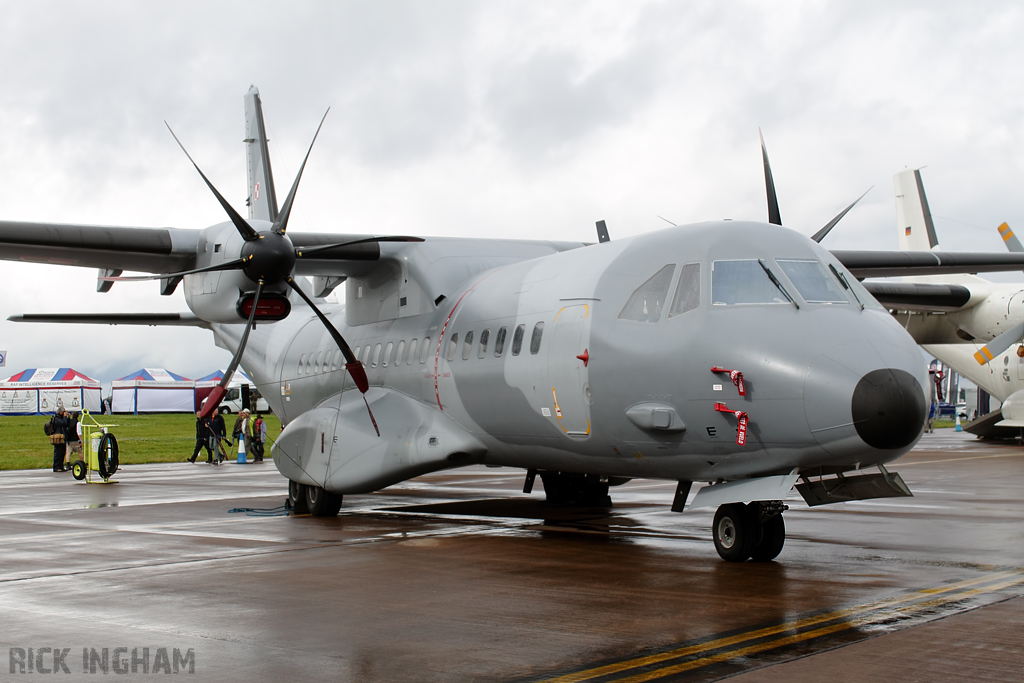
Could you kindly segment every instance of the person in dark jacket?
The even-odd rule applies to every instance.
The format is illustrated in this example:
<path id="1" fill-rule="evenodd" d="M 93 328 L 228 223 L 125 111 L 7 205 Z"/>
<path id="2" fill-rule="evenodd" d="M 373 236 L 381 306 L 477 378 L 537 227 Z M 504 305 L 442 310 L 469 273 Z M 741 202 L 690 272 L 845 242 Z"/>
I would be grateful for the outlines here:
<path id="1" fill-rule="evenodd" d="M 223 415 L 219 411 L 212 417 L 212 427 L 214 435 L 213 440 L 218 461 L 222 462 L 225 458 L 223 441 L 226 437 L 226 426 Z"/>
<path id="2" fill-rule="evenodd" d="M 66 458 L 65 467 L 70 470 L 75 460 L 82 459 L 83 455 L 83 449 L 81 441 L 80 413 L 74 412 L 67 416 L 68 425 L 65 431 L 66 453 Z"/>
<path id="3" fill-rule="evenodd" d="M 51 420 L 52 429 L 51 430 L 50 439 L 53 446 L 53 472 L 65 472 L 64 461 L 66 453 L 66 434 L 69 424 L 69 420 L 63 406 L 59 404 L 57 412 Z"/>
<path id="4" fill-rule="evenodd" d="M 214 463 L 210 442 L 213 435 L 212 424 L 209 417 L 201 417 L 199 411 L 197 411 L 196 436 L 196 445 L 193 455 L 187 460 L 193 464 L 202 448 L 206 448 L 208 455 L 207 463 L 210 464 Z"/>

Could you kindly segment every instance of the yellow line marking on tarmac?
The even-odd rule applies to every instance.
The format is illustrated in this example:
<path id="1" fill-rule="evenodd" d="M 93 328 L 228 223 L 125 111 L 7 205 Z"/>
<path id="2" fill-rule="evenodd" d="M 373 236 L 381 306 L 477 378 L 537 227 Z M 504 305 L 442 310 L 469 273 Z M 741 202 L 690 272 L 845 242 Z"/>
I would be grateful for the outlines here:
<path id="1" fill-rule="evenodd" d="M 544 680 L 543 683 L 576 683 L 678 658 L 783 633 L 849 616 L 854 618 L 837 624 L 751 646 L 714 655 L 622 679 L 615 679 L 621 683 L 631 683 L 648 680 L 767 650 L 849 629 L 861 624 L 876 623 L 880 619 L 866 616 L 856 617 L 917 600 L 930 595 L 954 594 L 899 608 L 896 612 L 918 610 L 925 606 L 948 603 L 968 596 L 991 592 L 1024 582 L 1023 570 L 1019 568 L 937 587 L 919 590 L 904 596 L 839 610 L 732 636 L 717 639 L 653 655 L 631 659 L 591 669 Z M 969 588 L 975 585 L 996 582 L 986 588 Z"/>
<path id="2" fill-rule="evenodd" d="M 970 457 L 952 458 L 937 460 L 910 462 L 904 462 L 900 463 L 900 467 L 928 464 L 933 464 L 949 462 L 964 461 L 982 459 L 1017 457 L 1024 457 L 1024 452 L 1012 453 Z"/>

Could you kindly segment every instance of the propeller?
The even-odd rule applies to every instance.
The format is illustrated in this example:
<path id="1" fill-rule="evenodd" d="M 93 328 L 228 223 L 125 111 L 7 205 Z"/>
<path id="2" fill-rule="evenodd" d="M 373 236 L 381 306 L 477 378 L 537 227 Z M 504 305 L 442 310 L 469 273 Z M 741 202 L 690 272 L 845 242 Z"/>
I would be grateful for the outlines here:
<path id="1" fill-rule="evenodd" d="M 356 244 L 387 241 L 423 241 L 421 237 L 377 236 L 300 249 L 295 247 L 286 233 L 288 222 L 301 177 L 317 137 L 327 116 L 325 112 L 289 192 L 270 230 L 259 233 L 224 199 L 193 159 L 168 125 L 172 135 L 217 199 L 244 241 L 239 258 L 211 266 L 175 273 L 115 279 L 126 280 L 159 279 L 213 271 L 240 270 L 257 284 L 246 326 L 238 347 L 221 382 L 213 390 L 201 409 L 200 416 L 207 417 L 213 414 L 226 394 L 228 383 L 240 363 L 251 330 L 255 325 L 259 301 L 265 286 L 285 283 L 302 298 L 323 324 L 345 357 L 347 370 L 363 396 L 371 421 L 378 436 L 380 432 L 365 395 L 369 387 L 365 369 L 337 329 L 291 277 L 296 260 L 335 248 Z"/>
<path id="2" fill-rule="evenodd" d="M 1014 343 L 1024 337 L 1024 322 L 1005 331 L 998 335 L 984 346 L 981 350 L 975 353 L 974 357 L 980 365 L 985 365 L 995 358 L 994 357 L 1004 352 Z"/>
<path id="3" fill-rule="evenodd" d="M 768 155 L 762 133 L 759 128 L 759 136 L 761 144 L 768 206 L 768 222 L 777 225 L 782 225 L 777 197 Z M 873 186 L 843 210 L 810 238 L 816 242 L 820 242 L 831 230 L 873 187 Z"/>

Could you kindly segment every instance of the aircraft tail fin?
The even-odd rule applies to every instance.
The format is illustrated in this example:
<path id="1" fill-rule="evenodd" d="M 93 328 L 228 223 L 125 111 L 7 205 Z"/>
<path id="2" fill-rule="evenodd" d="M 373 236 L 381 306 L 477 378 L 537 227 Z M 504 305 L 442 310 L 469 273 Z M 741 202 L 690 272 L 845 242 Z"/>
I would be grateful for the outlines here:
<path id="1" fill-rule="evenodd" d="M 895 175 L 894 180 L 897 213 L 899 250 L 904 251 L 928 251 L 938 248 L 938 241 L 919 170 L 907 170 Z"/>
<path id="2" fill-rule="evenodd" d="M 249 209 L 249 218 L 274 222 L 278 214 L 278 205 L 273 180 L 261 102 L 258 89 L 252 85 L 244 97 L 245 111 L 245 138 L 248 181 L 248 192 L 247 205 Z"/>

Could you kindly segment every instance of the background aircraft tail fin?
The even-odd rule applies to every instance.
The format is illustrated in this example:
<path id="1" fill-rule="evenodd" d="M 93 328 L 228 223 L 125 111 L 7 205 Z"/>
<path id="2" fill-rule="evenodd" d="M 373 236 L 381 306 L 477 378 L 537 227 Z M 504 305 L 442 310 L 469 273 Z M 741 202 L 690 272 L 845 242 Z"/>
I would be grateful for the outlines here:
<path id="1" fill-rule="evenodd" d="M 897 214 L 899 251 L 928 251 L 938 247 L 938 242 L 919 170 L 907 170 L 895 175 L 894 180 Z"/>
<path id="2" fill-rule="evenodd" d="M 249 209 L 249 218 L 274 222 L 278 214 L 278 205 L 273 180 L 260 96 L 256 86 L 251 86 L 244 97 L 245 111 L 245 136 L 248 184 L 248 192 L 247 205 Z"/>
<path id="3" fill-rule="evenodd" d="M 1007 248 L 1011 253 L 1024 252 L 1024 247 L 1007 224 L 1004 221 L 997 229 Z"/>

